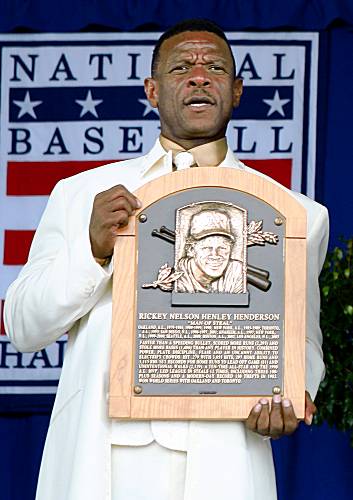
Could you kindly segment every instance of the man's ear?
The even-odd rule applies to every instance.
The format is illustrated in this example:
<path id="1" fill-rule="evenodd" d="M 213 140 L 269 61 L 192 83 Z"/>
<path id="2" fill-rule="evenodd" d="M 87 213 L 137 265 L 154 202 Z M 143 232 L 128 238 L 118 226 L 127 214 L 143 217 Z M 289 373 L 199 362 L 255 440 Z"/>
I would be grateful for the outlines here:
<path id="1" fill-rule="evenodd" d="M 158 85 L 156 81 L 156 80 L 151 77 L 144 79 L 144 88 L 146 96 L 149 102 L 153 108 L 157 108 L 158 106 Z"/>
<path id="2" fill-rule="evenodd" d="M 188 258 L 192 258 L 196 255 L 195 254 L 194 244 L 190 243 L 192 244 L 188 244 L 186 250 L 186 255 Z"/>
<path id="3" fill-rule="evenodd" d="M 234 82 L 233 83 L 233 107 L 235 108 L 239 106 L 239 105 L 243 90 L 243 79 L 241 78 L 235 78 Z"/>

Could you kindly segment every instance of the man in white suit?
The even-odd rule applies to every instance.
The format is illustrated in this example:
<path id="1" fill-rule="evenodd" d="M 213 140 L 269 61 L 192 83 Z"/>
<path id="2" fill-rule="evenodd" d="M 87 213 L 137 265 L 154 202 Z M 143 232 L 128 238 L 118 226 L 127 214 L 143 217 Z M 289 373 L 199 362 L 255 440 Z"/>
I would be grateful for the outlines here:
<path id="1" fill-rule="evenodd" d="M 67 350 L 44 451 L 36 500 L 170 500 L 275 500 L 276 491 L 271 449 L 268 438 L 292 433 L 298 424 L 290 401 L 275 396 L 271 402 L 263 399 L 252 409 L 245 424 L 240 422 L 116 422 L 107 417 L 107 403 L 111 316 L 111 280 L 113 265 L 111 258 L 116 234 L 141 205 L 132 192 L 144 183 L 173 170 L 178 163 L 178 153 L 187 151 L 190 162 L 198 166 L 220 166 L 250 170 L 236 159 L 226 145 L 225 132 L 233 107 L 238 106 L 242 91 L 242 81 L 235 77 L 235 63 L 228 43 L 222 31 L 212 23 L 199 19 L 178 24 L 162 36 L 155 49 L 151 77 L 145 80 L 145 91 L 151 105 L 159 109 L 161 121 L 161 136 L 151 151 L 144 157 L 101 167 L 59 182 L 53 191 L 33 242 L 28 262 L 8 291 L 5 308 L 6 329 L 14 345 L 21 351 L 38 350 L 58 339 L 64 332 L 69 331 Z M 306 421 L 309 425 L 316 407 L 312 402 L 323 374 L 321 343 L 318 278 L 327 246 L 327 212 L 323 207 L 299 194 L 292 194 L 306 207 L 308 216 L 308 289 L 306 379 Z"/>

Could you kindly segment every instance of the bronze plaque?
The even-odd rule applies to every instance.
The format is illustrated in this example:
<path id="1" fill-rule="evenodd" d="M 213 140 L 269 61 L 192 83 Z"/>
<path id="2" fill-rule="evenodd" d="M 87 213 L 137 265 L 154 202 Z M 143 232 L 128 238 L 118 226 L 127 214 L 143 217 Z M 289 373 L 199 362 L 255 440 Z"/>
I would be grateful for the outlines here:
<path id="1" fill-rule="evenodd" d="M 299 417 L 303 414 L 304 396 L 305 285 L 305 212 L 287 192 L 283 193 L 280 187 L 272 185 L 262 198 L 256 188 L 257 176 L 246 174 L 248 188 L 227 187 L 209 179 L 200 186 L 194 173 L 178 173 L 175 190 L 164 183 L 165 193 L 151 194 L 151 186 L 161 181 L 155 180 L 141 193 L 148 193 L 144 207 L 117 242 L 115 256 L 118 269 L 114 271 L 112 363 L 111 370 L 110 415 L 119 418 L 213 418 L 217 419 L 245 418 L 260 396 L 269 397 L 277 393 L 291 398 Z M 228 170 L 231 178 L 235 174 L 229 169 L 196 169 L 201 171 Z M 268 187 L 269 181 L 261 180 L 260 191 Z M 126 303 L 119 298 L 126 295 Z"/>
<path id="2" fill-rule="evenodd" d="M 199 188 L 185 191 L 158 201 L 145 209 L 139 219 L 138 268 L 134 384 L 140 394 L 157 395 L 187 395 L 194 394 L 251 395 L 272 394 L 274 388 L 283 388 L 284 256 L 283 252 L 284 219 L 276 210 L 253 196 L 225 188 Z M 275 221 L 281 219 L 283 223 L 278 226 Z"/>

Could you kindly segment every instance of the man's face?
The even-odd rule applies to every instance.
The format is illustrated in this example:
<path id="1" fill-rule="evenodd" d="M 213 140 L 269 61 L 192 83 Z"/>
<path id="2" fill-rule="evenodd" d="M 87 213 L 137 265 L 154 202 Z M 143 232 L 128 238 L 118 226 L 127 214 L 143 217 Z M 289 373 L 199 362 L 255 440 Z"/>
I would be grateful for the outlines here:
<path id="1" fill-rule="evenodd" d="M 202 32 L 184 32 L 167 39 L 160 48 L 160 55 L 155 77 L 144 80 L 146 94 L 152 106 L 158 107 L 161 121 L 161 131 L 164 136 L 178 143 L 190 141 L 199 144 L 224 137 L 227 125 L 232 113 L 232 108 L 238 105 L 242 90 L 242 82 L 238 79 L 234 79 L 234 71 L 232 58 L 226 42 L 213 33 Z"/>
<path id="2" fill-rule="evenodd" d="M 206 237 L 194 243 L 192 251 L 191 251 L 194 258 L 194 261 L 198 269 L 204 274 L 213 279 L 219 278 L 223 273 L 228 265 L 232 248 L 232 243 L 230 239 L 224 236 L 218 235 Z"/>

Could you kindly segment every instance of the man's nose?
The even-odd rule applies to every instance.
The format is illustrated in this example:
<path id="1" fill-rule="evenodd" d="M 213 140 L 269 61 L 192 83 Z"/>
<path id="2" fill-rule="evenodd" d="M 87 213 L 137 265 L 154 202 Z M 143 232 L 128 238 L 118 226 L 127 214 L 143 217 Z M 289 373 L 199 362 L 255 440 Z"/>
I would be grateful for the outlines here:
<path id="1" fill-rule="evenodd" d="M 206 69 L 201 66 L 198 66 L 194 67 L 191 74 L 189 78 L 188 84 L 193 87 L 198 86 L 200 87 L 209 86 L 211 82 L 208 74 L 206 70 Z"/>

